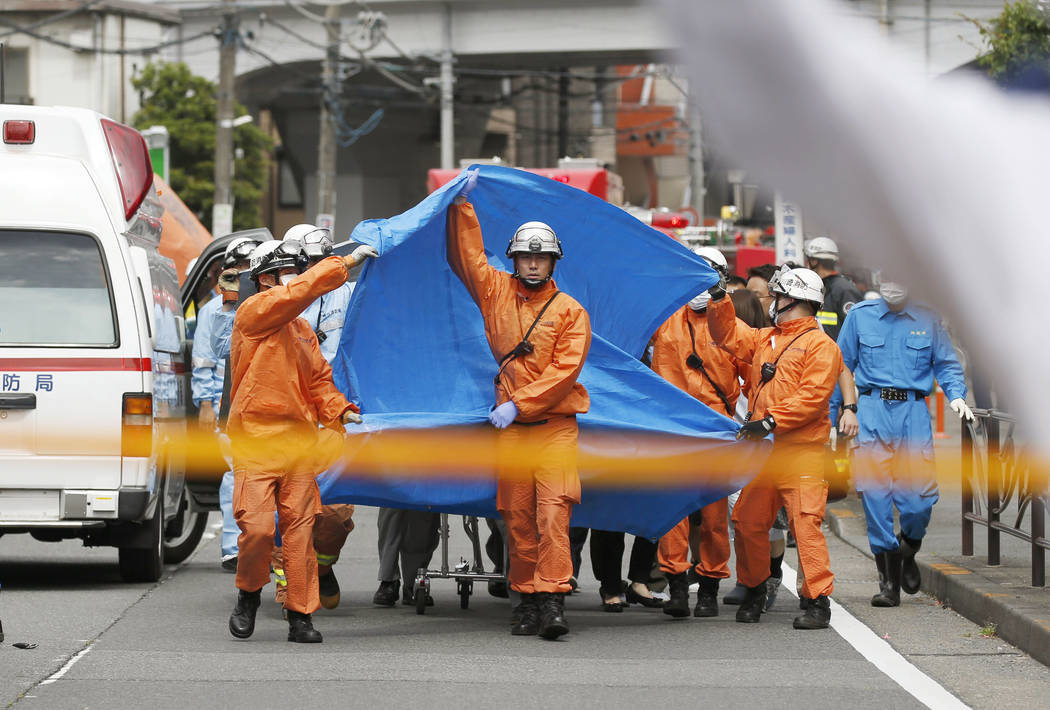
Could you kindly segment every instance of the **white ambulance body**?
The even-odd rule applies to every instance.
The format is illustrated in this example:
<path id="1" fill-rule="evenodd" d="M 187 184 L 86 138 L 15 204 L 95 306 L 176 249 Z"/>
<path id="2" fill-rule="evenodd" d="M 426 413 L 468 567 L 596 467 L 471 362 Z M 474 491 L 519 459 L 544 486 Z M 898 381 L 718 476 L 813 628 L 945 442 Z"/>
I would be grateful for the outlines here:
<path id="1" fill-rule="evenodd" d="M 163 561 L 179 562 L 191 553 L 202 534 L 206 515 L 195 509 L 184 489 L 186 377 L 184 327 L 174 263 L 159 254 L 162 209 L 157 201 L 147 147 L 139 132 L 88 110 L 71 108 L 0 105 L 3 141 L 0 145 L 0 534 L 29 533 L 43 542 L 80 537 L 85 544 L 118 546 L 121 575 L 128 581 L 152 581 L 161 577 Z"/>

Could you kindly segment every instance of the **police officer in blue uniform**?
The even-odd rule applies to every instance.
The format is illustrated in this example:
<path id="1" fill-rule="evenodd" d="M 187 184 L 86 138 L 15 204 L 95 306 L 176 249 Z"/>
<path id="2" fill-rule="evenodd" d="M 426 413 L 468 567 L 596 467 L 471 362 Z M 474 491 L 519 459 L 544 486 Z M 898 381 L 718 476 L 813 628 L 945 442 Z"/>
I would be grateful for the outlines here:
<path id="1" fill-rule="evenodd" d="M 881 299 L 856 303 L 847 315 L 837 341 L 847 367 L 853 372 L 859 394 L 856 413 L 859 421 L 855 467 L 856 488 L 862 493 L 870 548 L 874 552 L 881 590 L 870 601 L 876 607 L 899 606 L 901 588 L 910 595 L 917 592 L 921 582 L 915 558 L 939 495 L 933 458 L 933 440 L 926 398 L 933 389 L 935 376 L 959 416 L 970 420 L 974 417 L 965 402 L 967 392 L 963 371 L 939 314 L 926 307 L 909 301 L 906 287 L 887 281 L 880 286 Z M 894 505 L 899 513 L 901 531 L 894 535 Z"/>
<path id="2" fill-rule="evenodd" d="M 232 332 L 233 310 L 238 294 L 227 289 L 221 280 L 219 285 L 221 297 L 213 298 L 203 305 L 198 313 L 192 353 L 191 391 L 194 403 L 198 406 L 200 426 L 212 430 L 216 424 L 224 382 L 225 360 L 229 353 L 228 347 L 223 351 L 219 344 L 219 334 Z M 233 516 L 232 506 L 233 488 L 233 469 L 224 474 L 219 491 L 219 502 L 223 520 L 220 550 L 222 568 L 235 573 L 237 565 L 239 529 Z M 247 237 L 231 240 L 225 251 L 222 266 L 224 270 L 247 270 L 249 253 L 261 242 Z"/>

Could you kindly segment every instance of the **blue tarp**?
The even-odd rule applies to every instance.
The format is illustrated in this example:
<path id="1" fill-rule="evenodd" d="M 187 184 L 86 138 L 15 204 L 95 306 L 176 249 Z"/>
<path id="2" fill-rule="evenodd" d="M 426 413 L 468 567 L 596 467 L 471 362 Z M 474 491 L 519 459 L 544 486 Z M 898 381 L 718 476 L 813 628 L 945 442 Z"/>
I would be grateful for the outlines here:
<path id="1" fill-rule="evenodd" d="M 580 380 L 591 396 L 591 411 L 579 417 L 581 451 L 600 444 L 592 434 L 616 432 L 617 451 L 655 455 L 654 446 L 695 453 L 698 478 L 704 473 L 704 454 L 730 446 L 740 453 L 740 477 L 727 486 L 670 490 L 644 486 L 634 490 L 602 485 L 600 471 L 581 470 L 584 498 L 574 511 L 572 524 L 657 537 L 694 509 L 726 495 L 755 475 L 767 447 L 735 442 L 736 424 L 660 378 L 638 360 L 654 331 L 682 304 L 717 281 L 715 272 L 685 247 L 595 196 L 544 177 L 498 166 L 482 166 L 478 182 L 470 197 L 481 222 L 490 264 L 512 271 L 504 250 L 516 227 L 529 220 L 545 221 L 557 231 L 566 253 L 554 272 L 558 287 L 578 300 L 590 314 L 594 338 Z M 382 258 L 367 264 L 354 291 L 333 370 L 337 386 L 361 406 L 370 436 L 381 436 L 382 430 L 474 425 L 485 427 L 494 396 L 492 381 L 497 366 L 486 341 L 480 312 L 446 261 L 446 211 L 465 178 L 463 174 L 402 215 L 358 224 L 351 239 L 376 247 Z M 446 481 L 413 477 L 354 477 L 352 462 L 339 464 L 319 479 L 325 502 L 347 502 L 495 517 L 495 480 Z"/>

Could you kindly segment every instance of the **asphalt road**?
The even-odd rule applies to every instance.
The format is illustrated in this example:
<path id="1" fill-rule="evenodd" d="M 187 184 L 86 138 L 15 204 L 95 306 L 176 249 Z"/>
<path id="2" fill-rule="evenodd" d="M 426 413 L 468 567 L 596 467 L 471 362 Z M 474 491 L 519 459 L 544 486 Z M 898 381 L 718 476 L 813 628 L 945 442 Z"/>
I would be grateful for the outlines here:
<path id="1" fill-rule="evenodd" d="M 254 638 L 241 642 L 228 635 L 227 619 L 234 602 L 233 576 L 219 570 L 218 540 L 210 536 L 188 562 L 170 569 L 160 584 L 121 584 L 114 550 L 81 548 L 78 543 L 41 544 L 24 535 L 0 538 L 0 613 L 7 639 L 0 647 L 0 704 L 21 708 L 241 708 L 530 707 L 603 708 L 628 706 L 818 708 L 909 708 L 923 705 L 833 630 L 802 632 L 790 628 L 798 603 L 783 587 L 774 610 L 757 625 L 735 624 L 730 607 L 718 618 L 675 621 L 655 610 L 633 607 L 618 615 L 598 610 L 597 583 L 585 569 L 581 590 L 566 603 L 572 633 L 557 643 L 508 635 L 508 602 L 490 597 L 480 584 L 468 610 L 461 610 L 453 581 L 434 580 L 435 606 L 421 617 L 410 607 L 378 608 L 371 605 L 376 566 L 375 509 L 359 508 L 356 523 L 337 569 L 344 600 L 337 610 L 318 612 L 314 624 L 326 636 L 322 645 L 302 646 L 285 642 L 286 627 L 267 587 Z M 1042 707 L 1050 693 L 1050 670 L 925 596 L 912 597 L 897 610 L 876 610 L 867 605 L 876 583 L 871 561 L 829 534 L 833 566 L 838 576 L 835 598 L 937 683 L 973 707 Z M 468 553 L 463 533 L 453 530 L 453 557 Z M 15 650 L 17 640 L 38 643 L 34 650 Z"/>

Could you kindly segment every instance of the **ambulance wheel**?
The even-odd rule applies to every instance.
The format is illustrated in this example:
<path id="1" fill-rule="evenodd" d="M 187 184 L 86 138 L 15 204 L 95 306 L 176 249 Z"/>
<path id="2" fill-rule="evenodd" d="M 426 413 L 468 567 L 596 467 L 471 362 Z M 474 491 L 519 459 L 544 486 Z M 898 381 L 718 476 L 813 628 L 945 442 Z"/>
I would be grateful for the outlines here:
<path id="1" fill-rule="evenodd" d="M 167 564 L 177 564 L 183 562 L 194 552 L 201 540 L 206 529 L 208 513 L 202 510 L 192 511 L 189 490 L 184 486 L 177 515 L 165 525 L 164 533 L 163 562 Z"/>
<path id="2" fill-rule="evenodd" d="M 163 511 L 162 498 L 159 498 L 157 509 L 151 519 L 142 523 L 142 537 L 148 546 L 143 547 L 121 547 L 118 552 L 120 577 L 127 583 L 157 582 L 163 573 Z"/>

